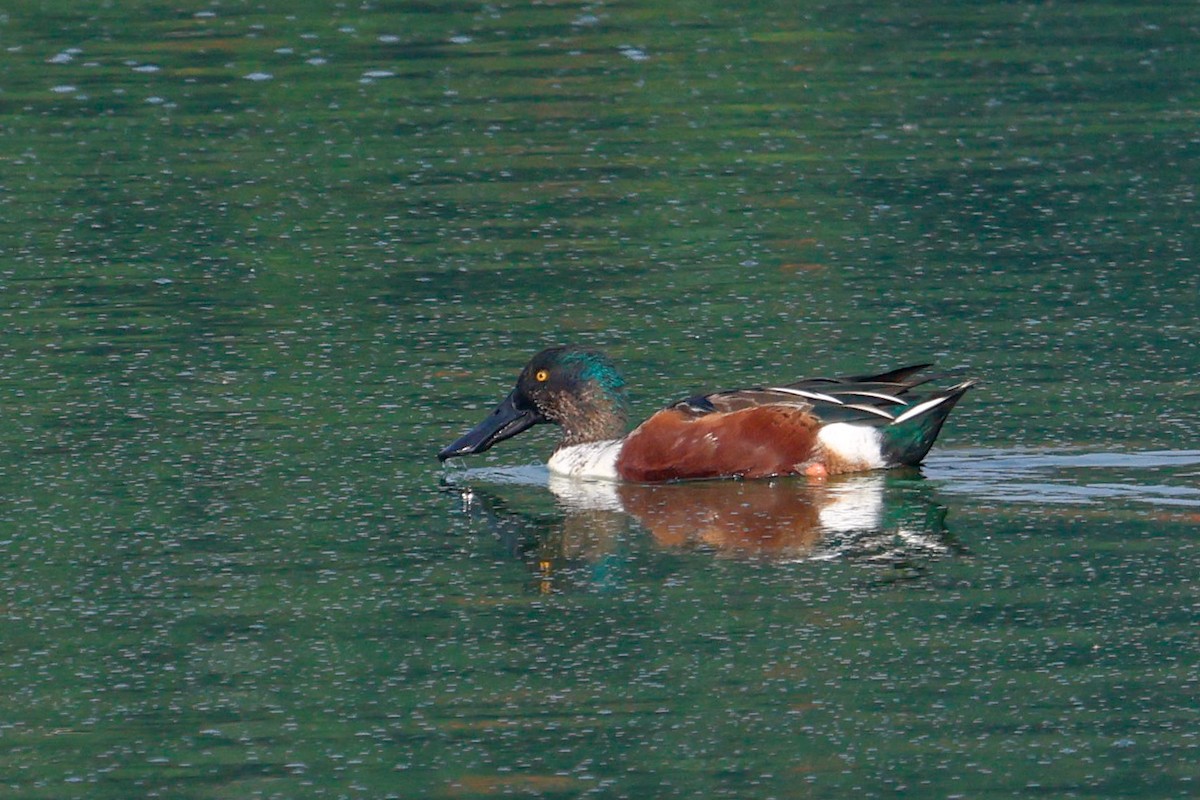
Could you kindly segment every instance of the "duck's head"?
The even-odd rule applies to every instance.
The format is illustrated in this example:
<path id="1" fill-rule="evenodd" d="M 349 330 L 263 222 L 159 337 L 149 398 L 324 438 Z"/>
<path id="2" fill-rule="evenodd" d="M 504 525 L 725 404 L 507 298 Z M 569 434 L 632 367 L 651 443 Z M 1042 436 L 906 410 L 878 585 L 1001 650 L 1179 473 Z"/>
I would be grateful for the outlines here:
<path id="1" fill-rule="evenodd" d="M 439 460 L 484 452 L 496 443 L 512 437 L 538 423 L 555 423 L 563 428 L 562 446 L 624 437 L 628 414 L 623 380 L 611 361 L 600 351 L 574 346 L 560 346 L 546 349 L 535 355 L 520 373 L 515 388 L 485 419 L 438 454 Z"/>

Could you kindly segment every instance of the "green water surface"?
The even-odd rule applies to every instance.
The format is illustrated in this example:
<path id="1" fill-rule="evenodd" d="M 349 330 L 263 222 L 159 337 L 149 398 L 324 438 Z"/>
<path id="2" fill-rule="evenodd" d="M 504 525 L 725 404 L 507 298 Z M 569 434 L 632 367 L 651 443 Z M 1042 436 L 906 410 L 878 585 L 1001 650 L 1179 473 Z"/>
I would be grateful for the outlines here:
<path id="1" fill-rule="evenodd" d="M 1194 3 L 631 3 L 38 3 L 0 13 L 0 796 L 19 798 L 491 798 L 1193 797 L 1200 792 L 1200 594 L 1196 164 L 1200 162 L 1200 13 Z M 693 392 L 930 360 L 981 379 L 952 416 L 923 472 L 812 486 L 803 481 L 582 497 L 547 482 L 553 431 L 540 428 L 464 464 L 442 468 L 433 455 L 500 401 L 530 353 L 563 341 L 603 346 L 623 367 L 637 418 Z"/>

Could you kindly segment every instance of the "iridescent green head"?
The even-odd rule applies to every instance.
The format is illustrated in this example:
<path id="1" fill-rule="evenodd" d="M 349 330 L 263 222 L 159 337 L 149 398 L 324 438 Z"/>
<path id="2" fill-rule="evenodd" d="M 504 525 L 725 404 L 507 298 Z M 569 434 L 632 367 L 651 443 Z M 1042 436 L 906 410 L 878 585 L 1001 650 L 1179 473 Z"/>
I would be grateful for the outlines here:
<path id="1" fill-rule="evenodd" d="M 439 454 L 441 460 L 485 451 L 498 442 L 513 436 L 536 424 L 550 422 L 563 428 L 563 446 L 621 438 L 625 433 L 628 415 L 625 382 L 610 359 L 600 351 L 576 346 L 560 346 L 546 349 L 534 356 L 519 375 L 516 386 L 505 400 L 482 422 Z"/>

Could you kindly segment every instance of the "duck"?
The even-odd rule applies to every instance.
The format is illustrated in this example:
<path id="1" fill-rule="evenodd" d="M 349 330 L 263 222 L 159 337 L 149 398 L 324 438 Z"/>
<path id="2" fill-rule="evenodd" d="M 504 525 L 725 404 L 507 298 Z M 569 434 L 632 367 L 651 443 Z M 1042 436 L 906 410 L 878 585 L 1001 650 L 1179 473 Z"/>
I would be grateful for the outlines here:
<path id="1" fill-rule="evenodd" d="M 808 378 L 781 385 L 718 391 L 693 395 L 664 407 L 628 433 L 629 407 L 625 382 L 613 361 L 599 349 L 566 344 L 538 351 L 520 372 L 514 388 L 488 416 L 437 454 L 440 462 L 482 452 L 543 422 L 560 426 L 561 438 L 546 466 L 552 474 L 577 478 L 643 483 L 730 478 L 752 479 L 799 475 L 820 479 L 833 475 L 919 465 L 930 450 L 951 410 L 976 381 L 968 379 L 940 391 L 912 392 L 941 375 L 922 376 L 932 364 L 916 364 L 873 375 Z"/>

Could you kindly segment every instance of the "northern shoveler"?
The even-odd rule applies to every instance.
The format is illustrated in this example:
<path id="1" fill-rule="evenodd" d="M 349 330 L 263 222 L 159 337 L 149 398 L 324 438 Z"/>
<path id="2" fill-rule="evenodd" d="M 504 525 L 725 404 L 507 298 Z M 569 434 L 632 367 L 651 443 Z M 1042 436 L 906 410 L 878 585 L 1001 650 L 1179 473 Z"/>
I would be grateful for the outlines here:
<path id="1" fill-rule="evenodd" d="M 918 464 L 930 449 L 952 407 L 975 382 L 968 380 L 944 390 L 916 396 L 909 391 L 933 379 L 916 377 L 928 364 L 913 365 L 877 375 L 807 379 L 781 386 L 723 391 L 689 397 L 660 410 L 626 436 L 628 413 L 623 380 L 611 360 L 599 351 L 574 345 L 544 349 L 526 365 L 509 395 L 489 416 L 437 455 L 440 460 L 482 452 L 538 423 L 556 423 L 562 427 L 562 439 L 547 465 L 552 472 L 573 476 L 648 483 L 680 480 L 731 477 L 756 478 L 797 474 L 817 476 Z"/>

